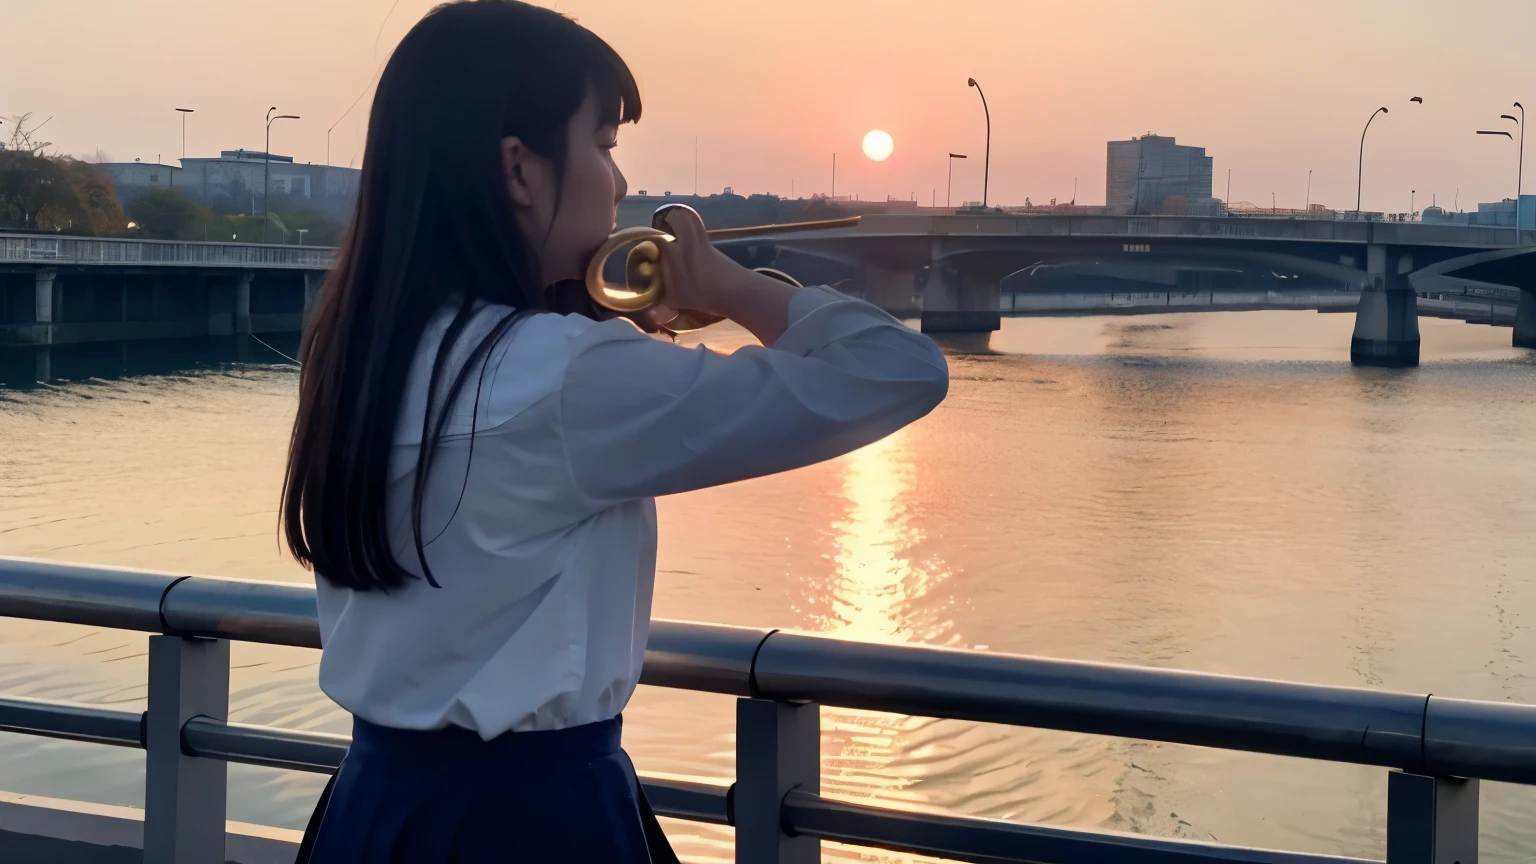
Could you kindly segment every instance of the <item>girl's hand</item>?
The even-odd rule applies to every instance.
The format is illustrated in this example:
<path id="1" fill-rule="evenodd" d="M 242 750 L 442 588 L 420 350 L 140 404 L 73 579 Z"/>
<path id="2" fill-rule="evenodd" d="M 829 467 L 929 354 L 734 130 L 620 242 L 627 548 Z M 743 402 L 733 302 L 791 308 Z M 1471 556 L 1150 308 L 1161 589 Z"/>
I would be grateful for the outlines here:
<path id="1" fill-rule="evenodd" d="M 762 344 L 771 346 L 786 329 L 789 300 L 797 289 L 777 279 L 753 271 L 736 263 L 713 246 L 697 213 L 686 207 L 678 207 L 668 212 L 666 226 L 676 240 L 658 245 L 669 276 L 664 305 L 673 309 L 690 309 L 722 316 L 738 323 L 754 334 Z"/>
<path id="2" fill-rule="evenodd" d="M 738 264 L 714 247 L 698 214 L 689 207 L 675 207 L 667 212 L 666 230 L 677 239 L 659 245 L 669 276 L 664 305 L 673 309 L 689 309 L 730 317 L 737 306 L 740 292 L 759 275 Z"/>

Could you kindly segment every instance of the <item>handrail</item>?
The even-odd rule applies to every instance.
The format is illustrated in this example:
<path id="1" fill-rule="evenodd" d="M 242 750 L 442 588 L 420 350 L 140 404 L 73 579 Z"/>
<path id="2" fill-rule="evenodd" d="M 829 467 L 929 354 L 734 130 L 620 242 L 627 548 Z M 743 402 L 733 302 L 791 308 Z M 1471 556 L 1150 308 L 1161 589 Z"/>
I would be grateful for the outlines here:
<path id="1" fill-rule="evenodd" d="M 653 622 L 641 681 L 649 685 L 904 714 L 980 721 L 1421 771 L 1432 765 L 1438 773 L 1536 785 L 1536 707 L 1192 672 L 907 645 L 862 643 L 800 633 L 660 619 Z M 166 574 L 0 557 L 0 616 L 316 648 L 320 641 L 312 586 Z"/>
<path id="2" fill-rule="evenodd" d="M 1389 841 L 1419 848 L 1441 835 L 1476 845 L 1476 778 L 1536 785 L 1536 707 L 1211 674 L 905 645 L 871 644 L 769 629 L 655 620 L 647 648 L 641 683 L 741 696 L 738 707 L 738 782 L 732 786 L 642 777 L 658 813 L 737 826 L 738 837 L 823 838 L 963 860 L 1194 862 L 1200 861 L 1311 862 L 1355 860 L 900 811 L 821 798 L 816 777 L 815 706 L 822 705 L 1016 725 L 1394 768 L 1388 787 L 1391 812 L 1411 814 L 1389 824 Z M 233 762 L 318 772 L 332 772 L 350 744 L 346 736 L 246 725 L 207 715 L 227 702 L 227 639 L 318 648 L 315 590 L 307 585 L 246 581 L 0 557 L 0 615 L 166 634 L 151 638 L 150 709 L 142 714 L 32 699 L 0 698 L 0 730 L 147 749 L 152 755 Z M 168 674 L 194 677 L 170 691 L 155 682 Z M 737 860 L 815 860 L 811 857 L 741 856 Z M 1413 816 L 1445 808 L 1441 823 Z M 765 823 L 762 808 L 771 803 L 781 811 Z M 736 818 L 741 806 L 753 815 L 745 824 Z"/>
<path id="3" fill-rule="evenodd" d="M 1000 820 L 909 811 L 830 799 L 805 791 L 791 791 L 783 801 L 783 820 L 796 834 L 907 853 L 938 855 L 950 860 L 993 862 L 1011 860 L 1089 862 L 1112 860 L 1115 855 L 1132 855 L 1139 864 L 1204 864 L 1215 861 L 1261 864 L 1376 864 L 1365 859 L 1253 849 L 1217 844 L 1019 824 Z M 346 736 L 225 722 L 196 716 L 183 726 L 181 746 L 188 755 L 266 767 L 332 774 L 345 755 L 350 739 Z M 734 785 L 640 775 L 649 802 L 660 815 L 719 825 L 736 825 Z M 142 739 L 76 736 L 60 729 L 70 724 L 70 710 L 85 707 L 0 697 L 0 730 L 143 748 Z M 122 730 L 140 725 L 146 715 L 108 709 L 86 708 L 98 722 Z M 54 714 L 34 709 L 43 704 L 57 708 Z"/>

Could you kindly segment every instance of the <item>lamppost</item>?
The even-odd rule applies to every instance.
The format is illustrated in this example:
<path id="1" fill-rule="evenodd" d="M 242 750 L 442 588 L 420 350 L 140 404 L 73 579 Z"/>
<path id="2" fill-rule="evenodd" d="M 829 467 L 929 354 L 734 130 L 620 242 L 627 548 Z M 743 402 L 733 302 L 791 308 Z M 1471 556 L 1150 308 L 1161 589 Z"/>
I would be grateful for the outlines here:
<path id="1" fill-rule="evenodd" d="M 1360 218 L 1361 208 L 1361 195 L 1363 187 L 1363 151 L 1366 133 L 1375 117 L 1379 114 L 1389 113 L 1387 108 L 1384 106 L 1377 109 L 1368 120 L 1362 133 L 1360 148 L 1359 163 L 1357 167 L 1357 198 L 1356 219 Z"/>
<path id="2" fill-rule="evenodd" d="M 1360 149 L 1359 164 L 1357 168 L 1357 197 L 1356 218 L 1360 218 L 1361 210 L 1361 190 L 1363 186 L 1363 152 L 1366 133 L 1377 114 L 1389 113 L 1387 108 L 1384 106 L 1377 109 L 1368 120 L 1362 133 Z M 1415 96 L 1410 98 L 1410 103 L 1423 104 L 1423 97 Z"/>
<path id="3" fill-rule="evenodd" d="M 1506 119 L 1516 122 L 1521 134 L 1520 138 L 1517 171 L 1517 193 L 1515 201 L 1515 211 L 1516 243 L 1520 242 L 1521 218 L 1521 200 L 1523 181 L 1523 155 L 1524 113 L 1523 105 L 1519 102 L 1515 102 L 1512 106 L 1521 110 L 1519 119 L 1509 114 L 1501 115 L 1501 119 Z"/>
<path id="4" fill-rule="evenodd" d="M 968 78 L 968 86 L 976 88 L 983 104 L 986 121 L 986 147 L 984 161 L 984 189 L 982 205 L 984 210 L 987 207 L 990 159 L 990 113 L 981 87 L 974 78 Z"/>
<path id="5" fill-rule="evenodd" d="M 186 108 L 175 108 L 174 110 L 181 114 L 182 124 L 182 158 L 184 161 L 185 155 L 185 143 L 186 121 L 186 114 L 194 113 L 194 109 Z"/>
<path id="6" fill-rule="evenodd" d="M 184 170 L 186 118 L 187 114 L 194 113 L 194 109 L 184 108 L 174 108 L 175 111 L 181 114 L 182 124 L 182 144 L 181 161 Z M 174 187 L 174 168 L 170 173 L 170 186 Z"/>
<path id="7" fill-rule="evenodd" d="M 1519 243 L 1520 210 L 1519 191 L 1519 177 L 1517 171 L 1517 195 L 1514 202 L 1515 210 L 1515 221 L 1516 243 Z M 1514 141 L 1514 137 L 1510 132 L 1499 130 L 1477 130 L 1477 134 L 1482 135 L 1502 136 Z"/>
<path id="8" fill-rule="evenodd" d="M 953 160 L 969 158 L 966 155 L 950 153 L 948 156 L 948 175 L 949 179 L 947 184 L 946 201 L 946 208 L 952 207 L 952 182 Z"/>
<path id="9" fill-rule="evenodd" d="M 276 106 L 272 106 L 267 112 L 266 123 L 266 141 L 264 148 L 263 224 L 262 242 L 266 244 L 268 236 L 270 176 L 270 128 L 273 122 L 283 119 L 302 119 L 297 115 L 279 115 L 273 116 L 273 112 L 277 110 Z"/>

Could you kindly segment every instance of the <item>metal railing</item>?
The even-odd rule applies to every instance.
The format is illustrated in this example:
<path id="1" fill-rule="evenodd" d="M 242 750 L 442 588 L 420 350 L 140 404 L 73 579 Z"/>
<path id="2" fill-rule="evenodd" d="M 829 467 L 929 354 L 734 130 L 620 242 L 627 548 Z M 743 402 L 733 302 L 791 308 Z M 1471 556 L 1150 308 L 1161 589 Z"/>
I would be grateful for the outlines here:
<path id="1" fill-rule="evenodd" d="M 726 785 L 641 777 L 648 794 L 661 815 L 734 826 L 738 863 L 808 864 L 820 860 L 821 839 L 965 861 L 1086 862 L 1265 862 L 1269 864 L 1361 860 L 905 811 L 820 796 L 819 705 L 1107 735 L 1389 768 L 1386 859 L 1391 864 L 1473 864 L 1477 859 L 1479 778 L 1536 785 L 1536 707 L 1185 672 L 910 646 L 868 644 L 775 630 L 658 620 L 653 622 L 641 683 L 736 696 L 736 780 Z M 0 730 L 147 749 L 144 848 L 147 864 L 222 861 L 228 761 L 323 773 L 334 771 L 349 745 L 346 736 L 228 723 L 230 640 L 319 648 L 314 589 L 309 587 L 0 558 L 0 615 L 155 633 L 150 637 L 148 710 L 142 713 L 21 698 L 0 699 Z"/>
<path id="2" fill-rule="evenodd" d="M 236 267 L 248 268 L 328 270 L 331 266 L 336 251 L 328 247 L 305 247 L 225 242 L 191 242 L 134 240 L 0 233 L 0 263 L 32 263 L 55 266 L 78 265 L 118 265 Z"/>

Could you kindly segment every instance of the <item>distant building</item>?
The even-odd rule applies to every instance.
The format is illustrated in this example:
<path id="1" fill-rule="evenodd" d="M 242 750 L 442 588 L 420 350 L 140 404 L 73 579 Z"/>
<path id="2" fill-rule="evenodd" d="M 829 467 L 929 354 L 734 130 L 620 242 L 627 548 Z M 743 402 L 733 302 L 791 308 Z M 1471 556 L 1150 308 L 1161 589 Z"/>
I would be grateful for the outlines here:
<path id="1" fill-rule="evenodd" d="M 339 219 L 350 217 L 357 195 L 361 171 L 355 168 L 296 163 L 292 157 L 253 151 L 221 151 L 219 157 L 190 157 L 181 160 L 181 167 L 144 162 L 104 163 L 99 166 L 110 174 L 121 198 L 127 200 L 148 189 L 162 187 L 178 187 L 193 200 L 225 211 L 253 214 L 263 211 L 263 182 L 270 191 L 275 209 L 281 200 L 284 206 L 317 210 Z"/>
<path id="2" fill-rule="evenodd" d="M 1439 224 L 1471 225 L 1515 228 L 1516 203 L 1514 199 L 1507 198 L 1500 201 L 1479 203 L 1475 212 L 1451 212 L 1433 205 L 1424 209 L 1419 217 L 1423 223 Z M 1536 230 L 1536 195 L 1521 195 L 1519 199 L 1520 215 L 1520 225 L 1523 230 Z"/>
<path id="3" fill-rule="evenodd" d="M 1131 214 L 1214 215 L 1220 212 L 1220 202 L 1212 197 L 1213 158 L 1206 155 L 1205 148 L 1177 144 L 1175 137 L 1150 134 L 1128 140 L 1108 142 L 1106 206 L 1110 212 Z"/>

